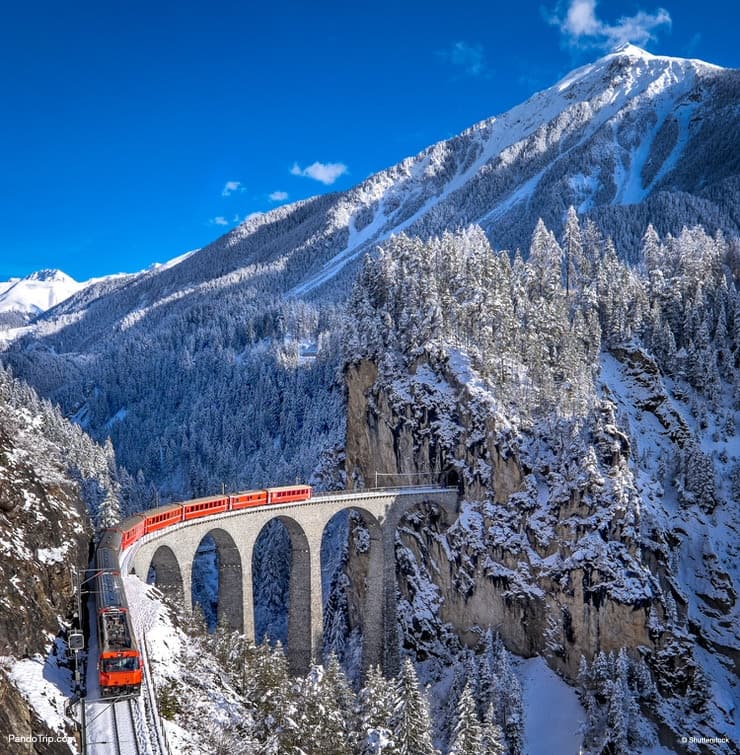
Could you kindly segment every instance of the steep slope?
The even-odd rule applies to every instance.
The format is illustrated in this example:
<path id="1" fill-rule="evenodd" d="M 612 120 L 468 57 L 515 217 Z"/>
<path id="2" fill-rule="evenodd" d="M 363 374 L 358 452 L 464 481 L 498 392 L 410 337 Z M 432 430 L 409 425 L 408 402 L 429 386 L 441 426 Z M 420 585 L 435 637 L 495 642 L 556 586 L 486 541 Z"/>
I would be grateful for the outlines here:
<path id="1" fill-rule="evenodd" d="M 70 303 L 58 313 L 76 312 L 94 332 L 107 332 L 128 313 L 176 296 L 190 296 L 205 287 L 220 289 L 248 279 L 259 291 L 288 292 L 297 298 L 318 291 L 343 296 L 347 283 L 325 287 L 380 241 L 402 231 L 426 237 L 472 223 L 481 224 L 495 248 L 526 248 L 538 216 L 551 226 L 559 226 L 569 205 L 575 206 L 581 216 L 593 215 L 626 255 L 634 254 L 650 219 L 660 233 L 678 233 L 683 225 L 703 224 L 710 233 L 720 228 L 731 235 L 740 234 L 740 217 L 735 200 L 740 172 L 740 156 L 734 146 L 740 141 L 740 71 L 723 69 L 700 61 L 654 56 L 631 45 L 580 69 L 506 113 L 478 123 L 456 137 L 438 143 L 342 193 L 324 195 L 273 210 L 253 218 L 173 267 L 155 270 L 106 297 L 105 304 L 85 312 L 89 300 Z"/>
<path id="2" fill-rule="evenodd" d="M 115 478 L 115 460 L 27 387 L 0 368 L 0 695 L 0 731 L 6 752 L 15 751 L 7 736 L 36 737 L 33 752 L 48 753 L 70 752 L 61 737 L 73 733 L 64 706 L 71 693 L 72 675 L 62 636 L 71 625 L 76 606 L 71 577 L 73 568 L 80 573 L 88 566 L 92 523 L 117 515 L 119 486 Z"/>
<path id="3" fill-rule="evenodd" d="M 459 636 L 474 645 L 488 626 L 497 630 L 509 648 L 524 656 L 540 655 L 578 686 L 588 714 L 584 751 L 641 753 L 659 741 L 683 752 L 681 736 L 705 737 L 709 752 L 724 752 L 735 731 L 740 634 L 737 621 L 740 456 L 735 429 L 740 419 L 740 342 L 735 324 L 740 313 L 737 276 L 731 274 L 737 247 L 694 230 L 657 247 L 641 276 L 629 270 L 600 239 L 586 245 L 568 291 L 561 282 L 561 255 L 554 243 L 547 258 L 535 242 L 527 263 L 491 251 L 481 231 L 469 229 L 428 242 L 399 237 L 364 264 L 350 303 L 345 374 L 348 389 L 346 479 L 357 485 L 370 484 L 379 470 L 397 484 L 410 475 L 457 481 L 462 498 L 459 518 L 446 529 L 423 515 L 403 529 L 396 551 L 400 583 L 399 617 L 406 646 L 422 658 L 445 656 L 447 638 Z"/>

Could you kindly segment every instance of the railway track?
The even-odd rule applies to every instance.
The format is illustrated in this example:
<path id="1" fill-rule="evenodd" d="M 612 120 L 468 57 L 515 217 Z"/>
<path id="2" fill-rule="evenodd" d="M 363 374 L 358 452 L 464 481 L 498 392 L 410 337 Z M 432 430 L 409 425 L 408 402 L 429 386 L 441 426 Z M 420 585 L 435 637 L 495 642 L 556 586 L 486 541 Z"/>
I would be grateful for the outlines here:
<path id="1" fill-rule="evenodd" d="M 121 699 L 114 701 L 110 699 L 98 699 L 86 702 L 84 716 L 86 724 L 84 732 L 83 753 L 87 755 L 151 755 L 154 751 L 149 749 L 146 745 L 142 748 L 141 734 L 146 734 L 142 728 L 141 715 L 137 699 Z"/>
<path id="2" fill-rule="evenodd" d="M 143 755 L 140 747 L 134 711 L 136 700 L 122 700 L 112 704 L 113 731 L 117 755 Z"/>

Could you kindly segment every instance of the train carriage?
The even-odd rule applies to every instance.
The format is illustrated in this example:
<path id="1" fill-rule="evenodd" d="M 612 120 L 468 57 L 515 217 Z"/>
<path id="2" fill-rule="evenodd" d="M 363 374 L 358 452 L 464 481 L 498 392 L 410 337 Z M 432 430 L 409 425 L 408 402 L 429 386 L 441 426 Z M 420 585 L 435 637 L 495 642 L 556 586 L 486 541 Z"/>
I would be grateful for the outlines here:
<path id="1" fill-rule="evenodd" d="M 236 510 L 244 508 L 263 505 L 267 503 L 267 490 L 260 490 L 258 491 L 249 491 L 233 494 L 229 496 L 230 503 L 229 510 Z"/>
<path id="2" fill-rule="evenodd" d="M 122 533 L 114 528 L 104 532 L 96 552 L 96 599 L 99 653 L 98 658 L 98 677 L 101 696 L 105 697 L 138 694 L 141 686 L 143 665 L 131 627 L 125 593 L 119 570 L 118 558 L 122 540 Z"/>
<path id="3" fill-rule="evenodd" d="M 267 503 L 274 504 L 304 501 L 310 499 L 312 491 L 312 487 L 304 484 L 267 488 Z"/>
<path id="4" fill-rule="evenodd" d="M 229 505 L 229 497 L 225 495 L 214 497 L 206 497 L 192 500 L 182 504 L 183 514 L 183 519 L 187 521 L 197 518 L 211 515 L 228 511 Z"/>
<path id="5" fill-rule="evenodd" d="M 141 515 L 136 515 L 126 519 L 114 528 L 121 532 L 121 538 L 120 549 L 123 550 L 127 548 L 145 534 L 145 517 Z"/>
<path id="6" fill-rule="evenodd" d="M 147 534 L 154 531 L 168 527 L 183 520 L 183 503 L 173 503 L 164 505 L 147 511 L 143 514 L 145 521 L 145 531 Z"/>

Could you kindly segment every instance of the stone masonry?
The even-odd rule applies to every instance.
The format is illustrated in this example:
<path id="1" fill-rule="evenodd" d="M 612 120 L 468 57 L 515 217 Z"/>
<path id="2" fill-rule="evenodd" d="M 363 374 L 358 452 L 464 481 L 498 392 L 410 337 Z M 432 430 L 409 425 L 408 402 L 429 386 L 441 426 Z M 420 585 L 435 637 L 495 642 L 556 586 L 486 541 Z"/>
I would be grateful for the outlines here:
<path id="1" fill-rule="evenodd" d="M 370 532 L 369 572 L 366 580 L 363 645 L 363 668 L 380 664 L 388 675 L 398 672 L 399 662 L 396 611 L 395 533 L 403 514 L 419 504 L 434 503 L 440 506 L 452 521 L 456 516 L 457 490 L 429 486 L 388 490 L 347 492 L 316 496 L 306 502 L 267 506 L 236 511 L 178 524 L 146 536 L 132 546 L 123 557 L 122 568 L 146 579 L 150 567 L 154 567 L 158 587 L 166 593 L 183 598 L 186 609 L 192 609 L 192 566 L 196 551 L 204 537 L 211 534 L 217 546 L 219 558 L 218 615 L 254 640 L 252 556 L 256 541 L 268 522 L 277 517 L 286 527 L 291 540 L 292 556 L 290 575 L 287 656 L 292 672 L 301 674 L 308 670 L 311 660 L 320 657 L 323 622 L 320 551 L 323 533 L 330 519 L 342 510 L 355 510 L 362 516 Z"/>

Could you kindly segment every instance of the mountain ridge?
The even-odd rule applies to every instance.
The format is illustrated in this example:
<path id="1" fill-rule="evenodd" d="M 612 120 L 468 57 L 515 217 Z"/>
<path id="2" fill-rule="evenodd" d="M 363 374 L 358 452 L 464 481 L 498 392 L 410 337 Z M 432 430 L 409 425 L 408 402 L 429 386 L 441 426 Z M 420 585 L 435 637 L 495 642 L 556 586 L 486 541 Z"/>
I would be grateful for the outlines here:
<path id="1" fill-rule="evenodd" d="M 717 195 L 710 199 L 691 193 L 689 184 L 700 185 L 701 177 L 689 175 L 681 191 L 660 190 L 632 205 L 610 204 L 615 199 L 625 200 L 645 168 L 653 185 L 681 172 L 686 161 L 703 161 L 712 145 L 675 151 L 681 134 L 698 115 L 699 133 L 711 126 L 720 138 L 740 140 L 740 119 L 728 120 L 727 113 L 738 113 L 738 99 L 713 96 L 719 75 L 725 94 L 740 83 L 740 72 L 678 59 L 658 58 L 631 47 L 577 70 L 505 114 L 475 124 L 458 136 L 442 141 L 345 191 L 312 197 L 254 217 L 203 248 L 165 265 L 127 276 L 98 280 L 42 316 L 6 351 L 8 360 L 47 397 L 60 401 L 70 415 L 87 417 L 90 432 L 118 432 L 135 420 L 133 415 L 109 428 L 120 409 L 140 400 L 133 388 L 114 401 L 90 386 L 107 386 L 111 366 L 124 351 L 161 361 L 173 343 L 188 343 L 184 350 L 195 360 L 218 328 L 227 327 L 229 346 L 238 365 L 253 357 L 256 364 L 275 357 L 281 343 L 317 338 L 314 321 L 328 334 L 334 310 L 349 292 L 359 260 L 390 235 L 403 231 L 424 238 L 479 221 L 488 236 L 519 237 L 508 249 L 527 248 L 536 219 L 541 214 L 549 228 L 561 228 L 566 208 L 591 198 L 596 205 L 584 216 L 616 228 L 615 247 L 630 257 L 651 222 L 662 236 L 703 221 L 710 232 L 720 229 L 740 237 L 740 211 L 729 212 L 740 170 L 740 155 L 717 156 L 703 167 L 706 187 Z M 622 194 L 602 176 L 615 174 L 615 153 L 625 158 L 635 152 L 641 165 L 622 177 Z M 670 130 L 676 101 L 689 108 Z M 661 122 L 651 92 L 663 92 Z M 88 379 L 74 388 L 64 374 L 71 374 Z M 664 144 L 653 157 L 638 146 Z M 623 92 L 634 90 L 648 100 L 632 101 Z M 676 167 L 658 174 L 673 153 Z M 173 370 L 182 369 L 180 357 L 173 353 Z M 45 361 L 65 361 L 63 371 Z M 160 376 L 141 374 L 140 380 L 160 380 Z M 224 368 L 221 361 L 211 369 L 219 374 Z M 242 320 L 241 326 L 228 325 L 233 317 Z M 91 402 L 94 412 L 78 414 Z M 620 127 L 625 132 L 619 140 L 614 135 Z M 184 411 L 175 403 L 170 411 Z"/>
<path id="2" fill-rule="evenodd" d="M 678 233 L 683 225 L 703 224 L 708 230 L 740 235 L 740 214 L 733 208 L 740 171 L 740 158 L 731 147 L 740 141 L 739 71 L 692 60 L 654 56 L 631 45 L 574 71 L 509 111 L 482 121 L 370 177 L 346 191 L 312 197 L 256 216 L 147 282 L 162 292 L 195 285 L 244 269 L 246 277 L 265 278 L 265 289 L 286 291 L 294 298 L 317 295 L 342 298 L 358 259 L 388 237 L 403 231 L 422 236 L 436 235 L 447 229 L 479 222 L 496 248 L 525 248 L 539 215 L 551 226 L 560 225 L 569 204 L 595 221 L 633 257 L 649 220 L 641 208 L 649 207 L 661 233 Z"/>

